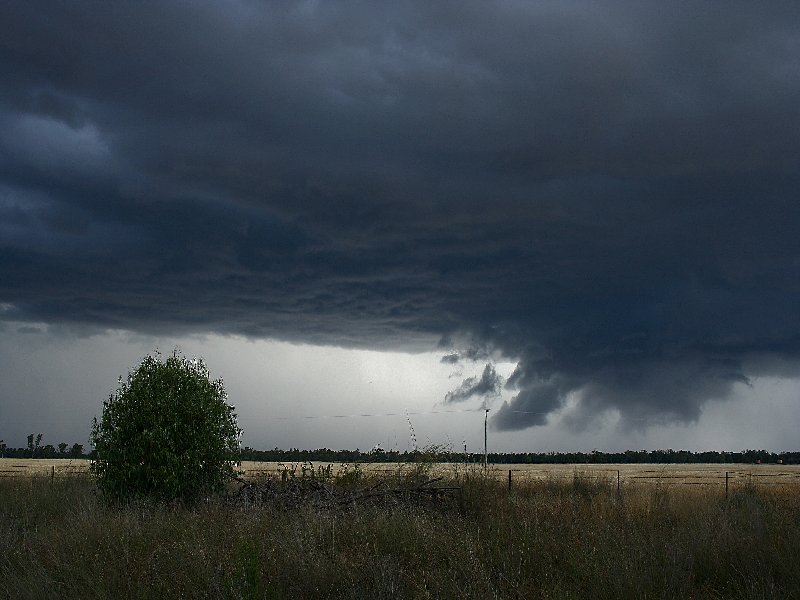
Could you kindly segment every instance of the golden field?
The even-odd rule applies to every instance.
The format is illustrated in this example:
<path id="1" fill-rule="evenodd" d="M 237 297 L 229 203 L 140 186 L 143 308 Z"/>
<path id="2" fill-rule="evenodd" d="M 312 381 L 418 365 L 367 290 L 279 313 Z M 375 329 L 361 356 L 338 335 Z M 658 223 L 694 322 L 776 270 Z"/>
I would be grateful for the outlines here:
<path id="1" fill-rule="evenodd" d="M 489 464 L 488 473 L 496 478 L 506 480 L 511 470 L 512 482 L 544 480 L 571 479 L 577 474 L 585 478 L 594 478 L 616 484 L 618 475 L 621 484 L 700 485 L 724 485 L 727 472 L 730 485 L 740 485 L 744 483 L 761 485 L 790 484 L 800 485 L 800 465 L 762 464 L 722 464 Z M 1 458 L 0 463 L 0 477 L 23 475 L 35 475 L 60 477 L 87 473 L 90 461 L 85 459 L 23 459 Z M 242 461 L 241 468 L 245 477 L 277 476 L 286 469 L 294 470 L 296 478 L 302 476 L 302 463 Z M 436 463 L 430 467 L 430 475 L 457 478 L 466 474 L 483 473 L 482 464 Z M 419 467 L 412 463 L 359 463 L 358 467 L 364 474 L 379 475 L 395 475 Z M 310 465 L 317 471 L 330 465 L 332 474 L 337 474 L 341 469 L 354 467 L 343 463 L 306 462 L 307 473 Z"/>
<path id="2" fill-rule="evenodd" d="M 87 473 L 90 461 L 86 459 L 30 459 L 8 458 L 0 458 L 0 477 L 5 477 L 23 475 L 50 475 L 63 476 Z"/>

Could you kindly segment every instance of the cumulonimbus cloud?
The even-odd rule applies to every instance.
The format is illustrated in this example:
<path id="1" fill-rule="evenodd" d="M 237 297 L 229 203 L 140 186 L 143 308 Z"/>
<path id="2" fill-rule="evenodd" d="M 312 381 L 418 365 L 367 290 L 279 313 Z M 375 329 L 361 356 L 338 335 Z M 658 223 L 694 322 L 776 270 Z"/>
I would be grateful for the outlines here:
<path id="1" fill-rule="evenodd" d="M 487 361 L 486 348 L 520 364 L 508 382 L 515 395 L 494 417 L 495 426 L 514 430 L 538 424 L 571 401 L 573 418 L 618 410 L 633 425 L 653 419 L 694 420 L 706 399 L 723 398 L 752 377 L 778 372 L 796 377 L 800 348 L 800 202 L 800 136 L 797 6 L 787 3 L 765 10 L 742 2 L 718 12 L 687 3 L 665 15 L 656 2 L 485 3 L 333 4 L 230 3 L 211 1 L 193 5 L 169 1 L 125 3 L 0 3 L 0 128 L 12 134 L 0 137 L 0 301 L 3 319 L 160 333 L 215 332 L 324 344 L 417 350 L 462 336 L 476 342 L 461 357 Z M 461 386 L 449 401 L 496 391 L 492 372 Z"/>

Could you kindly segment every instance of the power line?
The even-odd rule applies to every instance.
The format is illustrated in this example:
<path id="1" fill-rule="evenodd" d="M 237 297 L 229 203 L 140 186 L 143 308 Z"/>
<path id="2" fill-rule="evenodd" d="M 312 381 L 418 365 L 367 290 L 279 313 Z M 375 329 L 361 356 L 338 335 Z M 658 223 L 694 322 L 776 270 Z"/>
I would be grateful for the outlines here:
<path id="1" fill-rule="evenodd" d="M 272 419 L 279 420 L 285 420 L 304 419 L 308 420 L 319 419 L 338 419 L 361 418 L 386 417 L 404 417 L 408 415 L 453 414 L 462 413 L 477 413 L 484 412 L 486 408 L 477 408 L 473 409 L 463 409 L 416 411 L 391 412 L 381 413 L 359 413 L 345 414 L 323 415 L 302 415 L 275 417 Z M 518 414 L 541 415 L 550 415 L 554 411 L 528 411 L 520 410 L 506 409 L 502 411 Z M 653 417 L 632 417 L 621 415 L 621 418 L 628 421 L 652 421 Z"/>
<path id="2" fill-rule="evenodd" d="M 383 413 L 361 413 L 330 415 L 302 415 L 278 417 L 273 418 L 279 420 L 306 419 L 335 419 L 362 418 L 392 416 L 420 415 L 437 414 L 463 413 L 476 412 L 482 412 L 486 409 L 480 408 L 476 409 L 446 410 L 416 411 L 391 412 Z"/>

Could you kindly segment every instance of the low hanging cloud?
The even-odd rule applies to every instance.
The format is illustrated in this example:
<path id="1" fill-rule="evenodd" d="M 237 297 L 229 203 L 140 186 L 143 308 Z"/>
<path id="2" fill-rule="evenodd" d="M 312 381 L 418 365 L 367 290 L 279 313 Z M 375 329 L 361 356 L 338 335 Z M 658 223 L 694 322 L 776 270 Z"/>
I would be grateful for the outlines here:
<path id="1" fill-rule="evenodd" d="M 725 399 L 736 385 L 752 386 L 752 382 L 745 371 L 762 375 L 776 375 L 781 371 L 777 362 L 772 369 L 766 365 L 746 365 L 732 357 L 723 357 L 721 352 L 715 356 L 692 352 L 688 349 L 683 355 L 665 360 L 655 360 L 651 357 L 624 356 L 610 366 L 606 360 L 598 361 L 586 356 L 581 364 L 561 366 L 551 359 L 528 358 L 521 361 L 506 383 L 506 388 L 519 391 L 511 400 L 502 404 L 492 420 L 495 428 L 501 430 L 517 430 L 544 424 L 548 416 L 562 411 L 570 401 L 569 411 L 561 415 L 564 424 L 575 430 L 587 429 L 595 417 L 611 411 L 618 413 L 625 427 L 644 430 L 648 425 L 695 421 L 700 417 L 702 404 L 709 399 Z"/>
<path id="2" fill-rule="evenodd" d="M 466 378 L 459 387 L 455 390 L 448 392 L 445 397 L 445 403 L 451 403 L 465 401 L 475 397 L 480 397 L 486 399 L 499 396 L 502 386 L 502 378 L 496 371 L 494 365 L 490 364 L 486 364 L 481 376 Z"/>
<path id="3" fill-rule="evenodd" d="M 546 424 L 547 416 L 561 407 L 564 399 L 563 393 L 555 383 L 544 383 L 528 387 L 521 391 L 509 402 L 503 402 L 497 411 L 492 417 L 492 426 L 498 430 L 521 430 L 532 426 Z"/>
<path id="4" fill-rule="evenodd" d="M 353 347 L 419 349 L 452 348 L 451 340 L 468 339 L 468 350 L 447 355 L 444 362 L 508 359 L 520 363 L 507 383 L 516 395 L 492 417 L 499 429 L 524 429 L 559 413 L 576 428 L 607 412 L 618 412 L 631 428 L 657 421 L 692 422 L 710 398 L 726 398 L 735 387 L 769 374 L 798 377 L 800 358 L 800 173 L 800 71 L 797 66 L 800 8 L 791 2 L 762 7 L 738 2 L 718 11 L 687 2 L 665 13 L 658 2 L 403 3 L 399 4 L 144 1 L 135 3 L 71 2 L 40 6 L 18 0 L 0 3 L 0 129 L 13 135 L 0 136 L 0 307 L 0 319 L 87 330 L 120 329 L 159 334 L 218 333 Z M 493 395 L 498 388 L 495 372 L 485 370 L 481 379 L 465 381 L 446 401 Z"/>
<path id="5" fill-rule="evenodd" d="M 444 364 L 457 364 L 460 360 L 460 356 L 456 353 L 446 355 L 442 356 L 440 362 Z"/>

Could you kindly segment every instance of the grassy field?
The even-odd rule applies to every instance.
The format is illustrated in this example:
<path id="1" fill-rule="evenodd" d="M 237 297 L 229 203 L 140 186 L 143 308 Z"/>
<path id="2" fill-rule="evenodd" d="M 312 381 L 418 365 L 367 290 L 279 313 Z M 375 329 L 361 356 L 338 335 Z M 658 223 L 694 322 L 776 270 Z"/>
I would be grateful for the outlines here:
<path id="1" fill-rule="evenodd" d="M 57 476 L 75 475 L 89 472 L 88 471 L 90 461 L 83 459 L 30 459 L 0 458 L 0 477 L 10 477 L 22 475 L 37 475 L 41 476 L 50 475 L 54 472 Z"/>
<path id="2" fill-rule="evenodd" d="M 757 598 L 800 598 L 800 488 L 794 484 L 756 485 L 743 477 L 727 498 L 718 485 L 626 485 L 617 493 L 615 475 L 587 465 L 563 467 L 549 476 L 520 477 L 509 491 L 500 469 L 495 477 L 484 477 L 479 470 L 454 471 L 450 465 L 414 467 L 400 474 L 349 471 L 321 479 L 300 473 L 272 480 L 272 493 L 243 503 L 240 484 L 233 484 L 228 497 L 212 498 L 199 506 L 133 504 L 122 507 L 107 506 L 87 477 L 49 477 L 45 464 L 39 474 L 0 478 L 0 598 Z M 413 489 L 438 474 L 440 468 L 445 478 L 430 485 L 460 488 L 445 494 L 389 493 L 400 488 Z M 318 502 L 338 487 L 346 488 L 358 502 Z M 254 490 L 267 483 L 253 468 Z"/>
<path id="3" fill-rule="evenodd" d="M 571 479 L 576 472 L 587 478 L 612 479 L 616 482 L 618 472 L 621 482 L 630 484 L 655 483 L 663 485 L 678 484 L 701 485 L 724 485 L 726 472 L 732 484 L 800 484 L 800 465 L 753 464 L 513 464 L 489 464 L 487 473 L 493 478 L 507 480 L 508 472 L 512 472 L 512 482 L 528 482 L 540 480 Z M 254 462 L 244 461 L 241 466 L 247 476 L 279 474 L 288 464 L 274 462 Z M 438 476 L 453 477 L 479 469 L 481 465 L 457 463 L 439 463 L 432 466 L 432 472 Z M 413 464 L 367 463 L 359 465 L 364 472 L 391 475 L 413 468 Z M 315 468 L 323 467 L 328 463 L 312 463 Z"/>
<path id="4" fill-rule="evenodd" d="M 538 480 L 571 479 L 576 472 L 587 478 L 612 479 L 616 485 L 617 473 L 623 485 L 643 484 L 720 486 L 724 489 L 726 472 L 731 486 L 796 484 L 800 489 L 800 465 L 756 464 L 513 464 L 490 464 L 488 470 L 490 477 L 507 481 L 508 471 L 512 472 L 512 483 L 532 482 Z M 22 475 L 54 475 L 59 477 L 88 472 L 89 461 L 78 459 L 12 459 L 2 458 L 0 462 L 0 477 Z M 302 474 L 302 463 L 288 463 L 243 461 L 241 467 L 245 477 L 277 476 L 285 469 L 294 469 L 297 477 Z M 413 464 L 373 463 L 361 463 L 358 468 L 366 474 L 392 476 L 415 468 Z M 431 472 L 438 476 L 456 478 L 479 467 L 471 464 L 455 463 L 439 463 L 431 466 Z M 326 466 L 330 463 L 315 462 L 310 464 L 315 470 Z M 332 464 L 333 473 L 338 472 L 344 465 Z"/>

